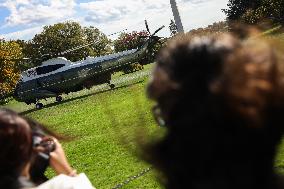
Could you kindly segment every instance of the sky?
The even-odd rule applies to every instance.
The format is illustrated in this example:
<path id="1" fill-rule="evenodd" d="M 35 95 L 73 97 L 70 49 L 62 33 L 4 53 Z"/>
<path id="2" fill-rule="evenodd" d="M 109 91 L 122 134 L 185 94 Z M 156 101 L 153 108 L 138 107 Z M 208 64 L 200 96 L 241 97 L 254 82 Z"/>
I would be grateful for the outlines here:
<path id="1" fill-rule="evenodd" d="M 157 34 L 164 37 L 170 36 L 170 32 L 168 28 L 171 19 L 173 19 L 173 16 L 170 4 L 170 0 L 0 0 L 0 38 L 8 39 L 18 39 L 29 40 L 33 38 L 35 34 L 40 33 L 44 25 L 52 25 L 59 22 L 70 21 L 74 21 L 78 22 L 83 26 L 93 26 L 98 28 L 107 35 L 127 29 L 128 32 L 145 30 L 144 20 L 148 20 L 149 28 L 152 33 L 158 28 L 164 25 L 167 27 Z M 176 0 L 182 21 L 185 31 L 206 26 L 215 22 L 224 20 L 226 15 L 220 10 L 226 8 L 228 0 Z M 110 38 L 115 38 L 118 36 L 114 35 Z"/>

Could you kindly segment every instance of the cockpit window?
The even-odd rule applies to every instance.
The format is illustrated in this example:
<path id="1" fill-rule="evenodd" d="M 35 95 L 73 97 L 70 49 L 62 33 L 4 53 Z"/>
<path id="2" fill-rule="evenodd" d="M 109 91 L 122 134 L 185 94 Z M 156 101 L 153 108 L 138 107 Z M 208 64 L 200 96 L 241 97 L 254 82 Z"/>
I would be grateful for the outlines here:
<path id="1" fill-rule="evenodd" d="M 52 72 L 66 65 L 64 64 L 58 64 L 54 65 L 50 65 L 36 68 L 37 75 L 48 74 L 46 73 Z"/>

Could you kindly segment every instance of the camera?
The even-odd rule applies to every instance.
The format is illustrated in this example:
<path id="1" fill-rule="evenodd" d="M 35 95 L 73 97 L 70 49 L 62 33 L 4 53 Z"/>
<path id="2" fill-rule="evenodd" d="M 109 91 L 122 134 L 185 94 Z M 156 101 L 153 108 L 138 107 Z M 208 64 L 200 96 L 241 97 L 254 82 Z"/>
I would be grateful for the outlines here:
<path id="1" fill-rule="evenodd" d="M 56 146 L 55 141 L 51 138 L 46 136 L 42 131 L 38 129 L 39 130 L 33 131 L 32 137 L 33 139 L 33 148 L 39 148 L 42 150 L 39 152 L 37 152 L 35 156 L 31 165 L 30 172 L 31 179 L 34 183 L 39 184 L 40 184 L 48 180 L 44 173 L 49 165 L 50 153 L 55 150 Z"/>

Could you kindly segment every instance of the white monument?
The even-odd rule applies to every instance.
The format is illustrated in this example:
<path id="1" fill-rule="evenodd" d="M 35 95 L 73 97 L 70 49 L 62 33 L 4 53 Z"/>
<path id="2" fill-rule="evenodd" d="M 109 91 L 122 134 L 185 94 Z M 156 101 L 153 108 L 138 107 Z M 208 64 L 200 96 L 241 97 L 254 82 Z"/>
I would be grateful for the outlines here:
<path id="1" fill-rule="evenodd" d="M 170 0 L 172 10 L 176 26 L 177 26 L 177 29 L 178 33 L 184 33 L 183 25 L 182 24 L 178 9 L 177 5 L 175 0 Z"/>

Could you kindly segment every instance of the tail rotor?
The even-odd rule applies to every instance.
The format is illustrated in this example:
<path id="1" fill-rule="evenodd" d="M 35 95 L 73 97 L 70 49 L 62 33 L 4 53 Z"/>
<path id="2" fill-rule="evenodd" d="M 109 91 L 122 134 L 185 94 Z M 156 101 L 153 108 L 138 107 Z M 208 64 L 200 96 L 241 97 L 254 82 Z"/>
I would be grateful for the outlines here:
<path id="1" fill-rule="evenodd" d="M 166 27 L 164 25 L 159 28 L 152 34 L 151 34 L 147 20 L 145 20 L 145 23 L 146 29 L 149 34 L 149 39 L 153 38 L 156 34 L 164 28 Z"/>
<path id="2" fill-rule="evenodd" d="M 146 29 L 149 34 L 150 36 L 151 34 L 151 33 L 149 29 L 149 27 L 146 19 L 145 22 Z"/>

